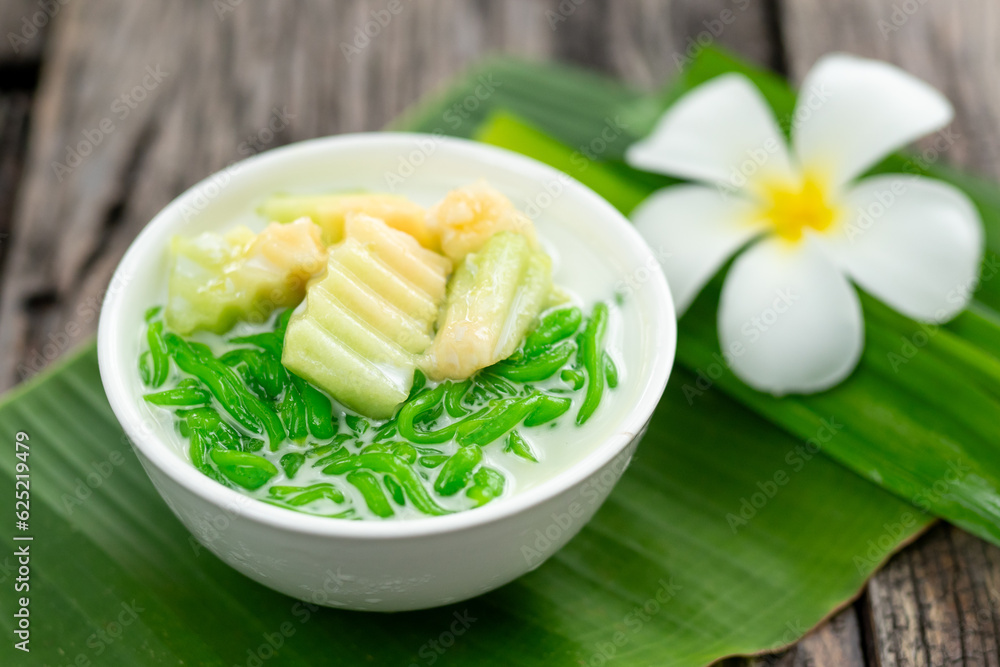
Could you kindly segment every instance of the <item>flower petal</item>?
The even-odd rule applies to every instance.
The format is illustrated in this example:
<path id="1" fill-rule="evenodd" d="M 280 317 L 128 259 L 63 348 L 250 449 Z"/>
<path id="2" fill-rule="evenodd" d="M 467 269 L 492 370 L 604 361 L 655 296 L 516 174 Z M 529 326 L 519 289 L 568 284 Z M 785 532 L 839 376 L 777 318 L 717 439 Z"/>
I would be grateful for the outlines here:
<path id="1" fill-rule="evenodd" d="M 941 93 L 926 83 L 890 64 L 843 54 L 833 54 L 820 59 L 806 77 L 801 89 L 793 123 L 793 147 L 802 167 L 822 169 L 832 186 L 842 185 L 858 175 L 891 152 L 924 135 L 944 127 L 953 117 L 953 107 Z"/>
<path id="2" fill-rule="evenodd" d="M 700 290 L 734 252 L 763 230 L 763 223 L 752 221 L 753 206 L 746 200 L 735 196 L 729 196 L 702 185 L 677 185 L 657 191 L 634 210 L 631 216 L 638 230 L 658 257 L 668 281 L 678 315 L 682 315 Z"/>
<path id="3" fill-rule="evenodd" d="M 761 241 L 737 258 L 724 281 L 719 310 L 719 335 L 724 355 L 735 374 L 752 387 L 775 394 L 815 392 L 831 387 L 848 376 L 859 360 L 864 342 L 861 308 L 854 288 L 811 238 L 794 244 L 772 238 Z"/>
<path id="4" fill-rule="evenodd" d="M 919 320 L 937 322 L 948 320 L 965 308 L 976 283 L 984 246 L 983 227 L 977 211 L 969 199 L 956 188 L 940 181 L 910 175 L 890 174 L 864 179 L 845 196 L 846 220 L 836 228 L 835 235 L 821 237 L 832 257 L 859 286 L 904 314 Z"/>
<path id="5" fill-rule="evenodd" d="M 645 170 L 723 185 L 737 189 L 760 177 L 789 180 L 793 174 L 786 141 L 777 125 L 770 108 L 758 90 L 746 77 L 734 73 L 717 77 L 686 94 L 665 112 L 650 135 L 629 147 L 625 159 L 631 166 Z"/>

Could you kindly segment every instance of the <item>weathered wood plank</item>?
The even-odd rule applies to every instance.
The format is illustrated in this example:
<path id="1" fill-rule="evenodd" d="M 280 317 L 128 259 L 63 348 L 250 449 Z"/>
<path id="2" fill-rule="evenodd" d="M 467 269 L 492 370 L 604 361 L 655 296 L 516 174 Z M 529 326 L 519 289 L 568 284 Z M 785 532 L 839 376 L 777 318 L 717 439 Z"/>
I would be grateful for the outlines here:
<path id="1" fill-rule="evenodd" d="M 935 85 L 951 99 L 957 109 L 954 124 L 956 139 L 942 159 L 995 178 L 1000 176 L 1000 92 L 995 80 L 1000 58 L 996 40 L 1000 34 L 1000 5 L 990 0 L 972 0 L 960 3 L 899 2 L 895 0 L 852 0 L 836 4 L 815 0 L 782 3 L 782 26 L 790 75 L 799 82 L 818 57 L 833 49 L 889 60 Z M 1000 633 L 1000 551 L 954 528 L 941 526 L 890 562 L 871 582 L 864 615 L 865 631 L 870 639 L 871 662 L 880 666 L 998 665 Z"/>
<path id="2" fill-rule="evenodd" d="M 709 45 L 725 47 L 763 65 L 776 65 L 780 49 L 770 37 L 769 9 L 759 0 L 676 0 L 670 3 L 659 0 L 637 0 L 626 2 L 578 2 L 579 7 L 563 19 L 558 8 L 575 2 L 551 2 L 557 9 L 548 9 L 546 15 L 556 32 L 565 30 L 570 34 L 560 35 L 556 43 L 556 57 L 597 69 L 633 82 L 645 88 L 657 88 L 673 77 L 698 53 Z"/>
<path id="3" fill-rule="evenodd" d="M 831 619 L 808 634 L 793 647 L 777 655 L 758 658 L 747 661 L 748 667 L 865 667 L 864 649 L 856 609 L 852 606 L 841 611 Z"/>
<path id="4" fill-rule="evenodd" d="M 1000 621 L 1000 550 L 953 527 L 941 524 L 912 547 L 896 557 L 869 584 L 870 608 L 866 614 L 878 664 L 885 667 L 956 665 L 996 666 L 1000 661 L 999 637 Z"/>
<path id="5" fill-rule="evenodd" d="M 11 64 L 31 62 L 39 59 L 44 49 L 46 37 L 51 26 L 66 4 L 71 0 L 4 0 L 0 6 L 0 67 Z"/>
<path id="6" fill-rule="evenodd" d="M 927 2 L 923 0 L 848 0 L 832 3 L 821 0 L 797 0 L 782 3 L 782 29 L 785 40 L 790 76 L 799 82 L 819 56 L 829 51 L 838 50 L 888 60 L 926 80 L 944 92 L 955 105 L 956 117 L 953 125 L 957 138 L 944 157 L 947 161 L 995 178 L 1000 176 L 1000 87 L 995 83 L 1000 60 L 1000 4 L 992 0 L 967 0 L 963 2 Z"/>
<path id="7" fill-rule="evenodd" d="M 18 92 L 0 95 L 0 273 L 12 245 L 11 232 L 13 224 L 14 197 L 20 182 L 27 140 L 27 129 L 31 100 L 27 93 Z"/>

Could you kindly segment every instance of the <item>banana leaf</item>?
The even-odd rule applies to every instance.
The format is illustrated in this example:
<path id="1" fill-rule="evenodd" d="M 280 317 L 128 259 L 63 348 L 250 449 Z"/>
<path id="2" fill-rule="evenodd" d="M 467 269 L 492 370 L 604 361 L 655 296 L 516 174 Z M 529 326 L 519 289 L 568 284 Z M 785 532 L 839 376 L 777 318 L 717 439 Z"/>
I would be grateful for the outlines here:
<path id="1" fill-rule="evenodd" d="M 278 654 L 281 664 L 390 665 L 588 665 L 613 657 L 619 665 L 704 665 L 724 656 L 781 648 L 854 597 L 873 570 L 930 522 L 927 516 L 828 459 L 810 454 L 801 442 L 717 392 L 689 407 L 680 387 L 696 378 L 682 371 L 674 378 L 630 469 L 596 518 L 564 549 L 537 570 L 491 594 L 446 608 L 387 615 L 318 608 L 271 591 L 229 568 L 196 542 L 157 496 L 102 394 L 94 347 L 90 345 L 62 366 L 9 396 L 0 405 L 0 433 L 9 447 L 0 464 L 5 498 L 13 497 L 15 433 L 30 435 L 31 513 L 27 531 L 5 531 L 4 557 L 0 558 L 3 586 L 13 587 L 17 572 L 15 550 L 27 544 L 30 550 L 30 598 L 30 655 L 17 652 L 8 638 L 0 652 L 1 664 L 253 665 Z M 2 616 L 5 636 L 12 637 L 16 621 L 9 601 Z M 331 581 L 337 580 L 336 559 L 330 559 Z"/>
<path id="2" fill-rule="evenodd" d="M 66 362 L 0 400 L 0 438 L 9 445 L 0 461 L 0 485 L 11 499 L 15 477 L 14 437 L 20 430 L 30 435 L 31 515 L 27 531 L 5 528 L 0 580 L 12 592 L 18 576 L 14 537 L 31 536 L 30 591 L 31 638 L 30 655 L 14 650 L 12 640 L 3 643 L 0 664 L 159 664 L 600 665 L 705 665 L 727 655 L 773 651 L 788 644 L 857 595 L 870 573 L 929 524 L 933 516 L 863 478 L 721 391 L 710 391 L 690 404 L 683 388 L 700 380 L 693 371 L 677 369 L 630 469 L 599 513 L 570 544 L 534 572 L 490 594 L 449 607 L 389 616 L 315 608 L 268 590 L 230 569 L 197 543 L 169 511 L 147 479 L 103 397 L 92 343 Z M 583 152 L 597 147 L 573 143 L 598 134 L 620 114 L 631 126 L 654 117 L 664 100 L 643 96 L 604 78 L 556 67 L 496 60 L 404 119 L 395 127 L 473 135 L 492 111 L 508 108 Z M 663 180 L 639 174 L 624 181 L 621 197 L 634 201 Z M 595 164 L 589 173 L 618 184 L 627 167 Z M 9 639 L 16 628 L 11 595 L 6 594 L 2 624 Z M 621 148 L 618 137 L 602 149 L 608 157 Z"/>
<path id="3" fill-rule="evenodd" d="M 878 165 L 873 172 L 915 172 L 949 181 L 969 194 L 982 214 L 987 233 L 987 250 L 973 307 L 945 327 L 929 326 L 904 317 L 870 296 L 862 294 L 866 334 L 864 355 L 856 371 L 841 385 L 820 394 L 779 398 L 750 389 L 730 372 L 718 345 L 716 316 L 721 280 L 715 279 L 680 321 L 677 361 L 698 376 L 684 391 L 692 403 L 711 391 L 722 391 L 805 441 L 834 423 L 836 436 L 821 444 L 823 453 L 923 510 L 942 517 L 982 538 L 1000 545 L 1000 358 L 1000 281 L 994 280 L 1000 267 L 1000 190 L 974 178 L 899 154 Z M 624 164 L 586 155 L 584 135 L 571 139 L 555 111 L 543 126 L 544 114 L 533 111 L 534 126 L 502 109 L 472 134 L 481 140 L 524 153 L 563 169 L 599 192 L 626 213 L 652 191 L 673 181 L 629 169 Z M 779 118 L 790 118 L 794 102 L 793 91 L 776 77 L 750 68 L 717 51 L 707 50 L 664 98 L 669 102 L 685 90 L 723 72 L 742 71 L 758 84 Z M 655 118 L 648 104 L 639 105 L 622 94 L 623 112 L 645 131 Z M 575 100 L 579 106 L 587 103 L 593 90 Z M 606 106 L 613 90 L 599 91 Z M 563 92 L 560 105 L 573 104 Z M 620 152 L 623 141 L 616 141 L 613 149 Z"/>

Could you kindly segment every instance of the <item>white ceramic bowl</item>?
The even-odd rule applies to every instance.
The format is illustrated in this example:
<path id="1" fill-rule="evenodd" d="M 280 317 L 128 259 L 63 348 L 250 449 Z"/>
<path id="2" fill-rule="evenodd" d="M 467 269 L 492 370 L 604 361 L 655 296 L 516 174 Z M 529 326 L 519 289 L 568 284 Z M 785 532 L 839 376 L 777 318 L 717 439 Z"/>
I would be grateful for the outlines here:
<path id="1" fill-rule="evenodd" d="M 114 275 L 102 311 L 99 330 L 100 371 L 108 398 L 150 479 L 174 513 L 206 548 L 247 576 L 278 591 L 316 604 L 356 609 L 392 611 L 432 607 L 472 597 L 505 584 L 537 566 L 567 542 L 591 518 L 624 471 L 667 382 L 675 351 L 676 327 L 670 293 L 652 252 L 623 216 L 591 190 L 546 165 L 508 151 L 468 141 L 419 134 L 377 133 L 348 135 L 306 141 L 252 157 L 198 183 L 163 209 L 133 242 Z M 630 406 L 601 442 L 583 444 L 591 450 L 576 463 L 541 484 L 478 509 L 451 515 L 406 521 L 349 521 L 310 516 L 256 501 L 213 482 L 185 460 L 143 403 L 137 364 L 144 311 L 161 297 L 166 274 L 166 249 L 171 236 L 224 228 L 252 214 L 251 203 L 272 192 L 342 189 L 390 190 L 424 201 L 483 177 L 524 209 L 534 209 L 543 234 L 547 220 L 569 221 L 629 289 L 637 320 L 624 327 L 629 338 L 622 351 L 628 381 L 619 386 L 621 405 Z"/>

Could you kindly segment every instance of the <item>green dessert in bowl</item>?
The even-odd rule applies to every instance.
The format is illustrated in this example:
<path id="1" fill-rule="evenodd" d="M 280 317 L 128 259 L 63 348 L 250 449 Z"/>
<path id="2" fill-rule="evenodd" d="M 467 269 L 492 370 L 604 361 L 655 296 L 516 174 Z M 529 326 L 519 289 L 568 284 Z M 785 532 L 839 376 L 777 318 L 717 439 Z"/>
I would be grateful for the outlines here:
<path id="1" fill-rule="evenodd" d="M 340 519 L 400 519 L 443 515 L 479 507 L 530 486 L 560 463 L 566 441 L 577 439 L 622 375 L 608 330 L 618 308 L 612 300 L 588 303 L 568 286 L 553 283 L 553 261 L 533 222 L 490 184 L 479 182 L 452 190 L 427 209 L 399 195 L 371 193 L 272 196 L 255 207 L 263 227 L 258 233 L 240 224 L 224 231 L 172 238 L 165 305 L 148 310 L 138 367 L 145 389 L 144 400 L 170 422 L 192 465 L 216 482 L 267 503 L 302 512 Z"/>
<path id="2" fill-rule="evenodd" d="M 271 588 L 314 604 L 395 612 L 450 603 L 487 592 L 537 567 L 575 535 L 608 497 L 632 456 L 670 374 L 676 337 L 670 294 L 654 254 L 620 213 L 583 185 L 538 162 L 480 143 L 427 135 L 380 133 L 338 136 L 301 142 L 248 159 L 192 187 L 158 213 L 131 245 L 116 271 L 102 309 L 98 343 L 102 382 L 113 409 L 154 486 L 198 542 L 230 566 Z M 400 164 L 421 164 L 401 177 Z"/>

